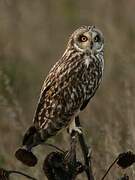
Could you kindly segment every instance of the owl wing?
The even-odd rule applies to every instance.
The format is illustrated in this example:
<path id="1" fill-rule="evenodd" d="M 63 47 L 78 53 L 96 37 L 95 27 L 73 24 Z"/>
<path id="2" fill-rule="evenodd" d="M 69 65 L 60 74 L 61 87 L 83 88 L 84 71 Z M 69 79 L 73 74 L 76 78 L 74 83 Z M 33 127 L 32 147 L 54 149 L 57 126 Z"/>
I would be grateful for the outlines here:
<path id="1" fill-rule="evenodd" d="M 44 108 L 45 100 L 49 90 L 52 88 L 50 87 L 53 87 L 56 82 L 56 74 L 58 75 L 57 71 L 59 67 L 60 69 L 62 64 L 63 64 L 64 58 L 62 58 L 58 61 L 57 61 L 55 65 L 53 66 L 45 80 L 43 85 L 41 91 L 37 106 L 33 120 L 33 122 L 37 128 L 41 128 L 39 126 L 39 116 L 42 109 Z"/>
<path id="2" fill-rule="evenodd" d="M 53 67 L 46 79 L 42 87 L 39 99 L 36 110 L 33 121 L 35 125 L 38 121 L 38 118 L 39 114 L 44 107 L 45 99 L 47 93 L 50 89 L 52 85 L 53 87 L 53 83 L 55 80 L 54 81 L 55 77 L 53 71 L 54 69 Z"/>
<path id="3" fill-rule="evenodd" d="M 60 112 L 67 113 L 66 109 L 65 111 L 66 105 L 70 106 L 71 114 L 72 114 L 74 108 L 77 108 L 74 106 L 78 106 L 80 100 L 79 100 L 82 96 L 78 89 L 80 87 L 76 87 L 80 84 L 81 86 L 81 77 L 84 72 L 85 65 L 84 67 L 82 64 L 82 58 L 80 59 L 77 55 L 77 59 L 70 61 L 65 60 L 61 61 L 61 60 L 56 63 L 56 64 L 49 73 L 43 85 L 37 107 L 34 118 L 34 123 L 38 128 L 42 128 L 47 123 L 50 121 L 53 121 L 54 118 L 56 123 L 56 119 L 59 115 L 57 114 Z M 71 102 L 66 102 L 71 100 L 71 96 L 72 92 L 71 93 L 67 92 L 69 89 L 72 91 L 74 86 L 74 89 L 77 89 L 78 96 L 77 100 L 73 99 L 71 104 Z M 62 109 L 58 111 L 56 107 L 51 107 L 55 104 L 56 104 L 57 108 L 60 104 L 64 110 L 62 110 Z M 51 115 L 53 116 L 54 115 L 56 117 L 50 117 Z M 63 97 L 67 95 L 67 97 Z"/>
<path id="4" fill-rule="evenodd" d="M 42 92 L 39 99 L 36 110 L 33 121 L 34 123 L 35 124 L 38 120 L 38 115 L 43 107 L 44 107 L 44 101 L 46 92 L 50 89 L 51 86 L 49 84 L 44 90 L 44 92 L 42 89 L 41 93 Z"/>

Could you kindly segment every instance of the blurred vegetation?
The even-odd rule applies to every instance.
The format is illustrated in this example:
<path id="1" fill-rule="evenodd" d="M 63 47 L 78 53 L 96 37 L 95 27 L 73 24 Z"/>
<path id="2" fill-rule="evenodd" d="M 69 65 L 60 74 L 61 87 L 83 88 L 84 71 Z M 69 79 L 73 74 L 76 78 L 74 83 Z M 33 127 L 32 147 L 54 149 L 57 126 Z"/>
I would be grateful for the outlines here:
<path id="1" fill-rule="evenodd" d="M 15 159 L 13 154 L 20 143 L 23 134 L 27 127 L 31 124 L 36 104 L 43 81 L 49 70 L 62 54 L 66 45 L 68 37 L 74 30 L 80 26 L 93 24 L 100 28 L 103 32 L 105 37 L 105 70 L 103 82 L 96 95 L 86 109 L 81 115 L 82 122 L 84 127 L 88 142 L 91 143 L 93 150 L 93 162 L 94 172 L 98 180 L 104 172 L 106 168 L 118 153 L 130 149 L 134 149 L 135 145 L 135 84 L 134 86 L 135 78 L 134 72 L 135 64 L 135 25 L 134 21 L 135 15 L 135 0 L 109 0 L 84 0 L 75 1 L 71 0 L 61 0 L 57 1 L 49 0 L 28 0 L 21 1 L 17 0 L 1 0 L 0 3 L 0 138 L 1 150 L 0 159 L 0 165 L 12 168 L 18 168 L 25 171 L 41 180 L 45 179 L 41 170 L 41 163 L 49 150 L 47 147 L 38 147 L 36 153 L 40 154 L 40 160 L 38 166 L 34 168 L 27 168 Z M 64 148 L 67 148 L 66 144 L 68 136 L 65 132 L 55 138 L 55 142 Z M 135 169 L 129 170 L 130 179 L 134 179 L 135 173 Z M 117 172 L 109 175 L 109 180 L 117 179 Z M 53 138 L 51 141 L 54 142 Z"/>

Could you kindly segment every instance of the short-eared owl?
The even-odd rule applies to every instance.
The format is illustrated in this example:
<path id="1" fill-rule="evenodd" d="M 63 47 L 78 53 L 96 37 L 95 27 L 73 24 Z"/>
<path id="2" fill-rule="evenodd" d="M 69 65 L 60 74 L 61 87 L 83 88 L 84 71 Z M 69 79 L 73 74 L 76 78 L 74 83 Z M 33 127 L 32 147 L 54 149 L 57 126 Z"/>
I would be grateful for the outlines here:
<path id="1" fill-rule="evenodd" d="M 102 78 L 103 71 L 104 65 L 103 53 L 104 41 L 103 35 L 100 30 L 92 26 L 84 26 L 77 29 L 70 37 L 68 42 L 67 47 L 63 55 L 60 59 L 54 66 L 49 73 L 43 85 L 34 118 L 32 127 L 29 128 L 24 137 L 23 141 L 23 145 L 29 150 L 33 147 L 45 141 L 50 137 L 55 135 L 62 129 L 68 127 L 81 110 L 82 110 L 86 107 L 89 101 L 95 93 L 99 85 Z"/>

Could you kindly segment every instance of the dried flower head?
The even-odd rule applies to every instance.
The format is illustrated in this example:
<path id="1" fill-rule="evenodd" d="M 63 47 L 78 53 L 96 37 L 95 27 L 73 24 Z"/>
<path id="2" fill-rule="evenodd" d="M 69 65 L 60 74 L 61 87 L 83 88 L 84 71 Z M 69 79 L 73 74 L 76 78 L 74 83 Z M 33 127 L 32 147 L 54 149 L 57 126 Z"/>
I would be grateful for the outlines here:
<path id="1" fill-rule="evenodd" d="M 49 154 L 45 159 L 43 166 L 44 173 L 45 173 L 48 179 L 49 180 L 64 180 L 62 179 L 68 180 L 75 179 L 75 178 L 77 175 L 85 170 L 85 167 L 81 164 L 82 163 L 78 161 L 73 162 L 75 163 L 69 161 L 65 161 L 65 156 L 67 153 L 68 152 L 63 153 L 59 152 L 53 152 Z M 72 166 L 71 167 L 71 163 L 73 165 L 74 163 L 74 167 Z"/>
<path id="2" fill-rule="evenodd" d="M 86 167 L 83 165 L 82 164 L 80 161 L 77 161 L 76 164 L 76 175 L 77 175 L 83 172 L 84 170 L 85 172 Z"/>
<path id="3" fill-rule="evenodd" d="M 127 151 L 129 152 L 119 154 L 117 163 L 120 167 L 124 169 L 130 166 L 134 163 L 135 163 L 135 154 L 130 151 Z"/>
<path id="4" fill-rule="evenodd" d="M 121 180 L 129 180 L 129 175 L 128 177 L 125 173 L 121 178 L 118 179 Z"/>
<path id="5" fill-rule="evenodd" d="M 24 149 L 19 148 L 15 153 L 15 157 L 19 160 L 26 165 L 31 167 L 36 165 L 37 163 L 37 159 L 35 155 L 33 153 L 28 151 Z"/>
<path id="6" fill-rule="evenodd" d="M 44 173 L 45 173 L 48 179 L 54 179 L 55 176 L 57 180 L 57 175 L 58 177 L 60 172 L 61 174 L 64 173 L 61 169 L 62 165 L 63 165 L 64 155 L 62 153 L 58 152 L 53 152 L 49 154 L 45 159 L 43 166 Z"/>

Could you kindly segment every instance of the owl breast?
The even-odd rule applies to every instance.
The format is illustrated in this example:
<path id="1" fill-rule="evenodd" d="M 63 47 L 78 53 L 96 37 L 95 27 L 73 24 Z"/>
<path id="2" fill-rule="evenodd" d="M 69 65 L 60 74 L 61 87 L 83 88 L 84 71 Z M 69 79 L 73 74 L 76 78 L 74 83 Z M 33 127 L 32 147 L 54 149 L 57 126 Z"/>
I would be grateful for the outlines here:
<path id="1" fill-rule="evenodd" d="M 101 54 L 99 58 L 99 56 L 86 56 L 85 58 L 86 72 L 82 75 L 84 76 L 83 78 L 85 82 L 86 80 L 86 87 L 85 85 L 86 90 L 85 97 L 84 96 L 84 101 L 88 99 L 94 95 L 97 89 L 98 88 L 102 78 L 104 66 L 103 60 L 103 56 Z"/>

